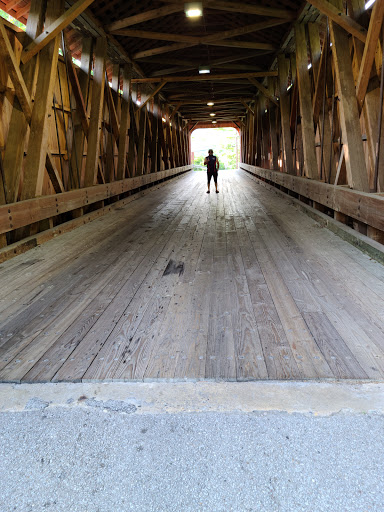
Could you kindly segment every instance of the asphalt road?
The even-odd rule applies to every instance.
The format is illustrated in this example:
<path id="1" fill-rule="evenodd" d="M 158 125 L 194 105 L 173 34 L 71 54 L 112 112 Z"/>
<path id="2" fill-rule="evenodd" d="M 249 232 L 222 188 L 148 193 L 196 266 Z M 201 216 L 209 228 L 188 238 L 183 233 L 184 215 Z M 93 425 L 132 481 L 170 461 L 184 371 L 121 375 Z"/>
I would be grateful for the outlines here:
<path id="1" fill-rule="evenodd" d="M 23 412 L 0 412 L 0 512 L 62 512 L 190 512 L 355 512 L 384 512 L 384 415 L 342 412 L 328 416 L 279 412 L 207 412 L 140 414 L 135 406 L 109 401 L 102 403 L 92 399 L 77 408 L 48 406 L 47 402 L 36 399 L 28 402 Z"/>

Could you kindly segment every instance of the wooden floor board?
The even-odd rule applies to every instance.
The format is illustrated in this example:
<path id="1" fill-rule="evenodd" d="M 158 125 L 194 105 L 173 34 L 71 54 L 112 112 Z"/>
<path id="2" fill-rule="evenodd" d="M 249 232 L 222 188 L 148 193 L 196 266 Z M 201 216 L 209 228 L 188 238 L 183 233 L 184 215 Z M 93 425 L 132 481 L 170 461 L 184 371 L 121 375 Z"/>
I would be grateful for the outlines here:
<path id="1" fill-rule="evenodd" d="M 0 381 L 21 382 L 186 379 L 264 380 L 321 379 L 384 379 L 384 267 L 317 224 L 286 199 L 267 189 L 241 171 L 219 171 L 219 194 L 206 194 L 205 173 L 192 172 L 111 213 L 0 265 Z"/>

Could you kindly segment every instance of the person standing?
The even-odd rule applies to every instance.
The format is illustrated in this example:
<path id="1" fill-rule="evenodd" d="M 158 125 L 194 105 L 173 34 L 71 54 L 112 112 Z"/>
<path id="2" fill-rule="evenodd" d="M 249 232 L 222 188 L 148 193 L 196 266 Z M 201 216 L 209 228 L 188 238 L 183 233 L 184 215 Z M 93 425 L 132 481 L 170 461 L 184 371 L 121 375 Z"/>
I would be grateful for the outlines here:
<path id="1" fill-rule="evenodd" d="M 219 159 L 214 155 L 213 154 L 213 150 L 209 149 L 207 158 L 206 156 L 204 160 L 204 165 L 207 165 L 207 170 L 208 188 L 207 193 L 210 193 L 210 182 L 212 177 L 213 177 L 215 185 L 216 193 L 219 193 L 217 186 L 217 181 L 219 166 Z"/>

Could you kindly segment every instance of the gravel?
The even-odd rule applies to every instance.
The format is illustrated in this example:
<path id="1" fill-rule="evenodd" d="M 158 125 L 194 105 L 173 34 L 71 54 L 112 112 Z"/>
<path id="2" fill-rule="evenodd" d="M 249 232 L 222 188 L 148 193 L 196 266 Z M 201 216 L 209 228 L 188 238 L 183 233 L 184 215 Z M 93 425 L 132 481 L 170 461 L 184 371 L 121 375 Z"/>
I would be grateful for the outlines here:
<path id="1" fill-rule="evenodd" d="M 4 412 L 0 414 L 0 512 L 62 511 L 69 512 L 123 512 L 127 511 L 154 512 L 230 512 L 363 512 L 384 510 L 384 415 L 343 413 L 326 417 L 278 412 L 228 413 L 135 414 L 134 408 L 105 402 L 103 407 L 90 402 L 89 407 L 77 408 L 50 407 L 20 412 Z"/>

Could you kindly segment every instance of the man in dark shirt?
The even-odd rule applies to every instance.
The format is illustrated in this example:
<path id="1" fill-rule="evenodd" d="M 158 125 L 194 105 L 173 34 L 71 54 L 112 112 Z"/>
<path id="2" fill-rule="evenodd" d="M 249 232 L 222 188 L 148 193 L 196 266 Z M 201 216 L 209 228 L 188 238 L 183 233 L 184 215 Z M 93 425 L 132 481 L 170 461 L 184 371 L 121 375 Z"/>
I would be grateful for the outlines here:
<path id="1" fill-rule="evenodd" d="M 217 157 L 213 155 L 213 151 L 211 148 L 208 152 L 208 156 L 206 158 L 205 156 L 204 165 L 207 165 L 207 169 L 208 187 L 207 193 L 210 193 L 210 183 L 212 176 L 214 179 L 215 186 L 216 190 L 216 193 L 220 193 L 219 192 L 217 188 L 217 180 L 219 165 L 219 161 Z"/>

